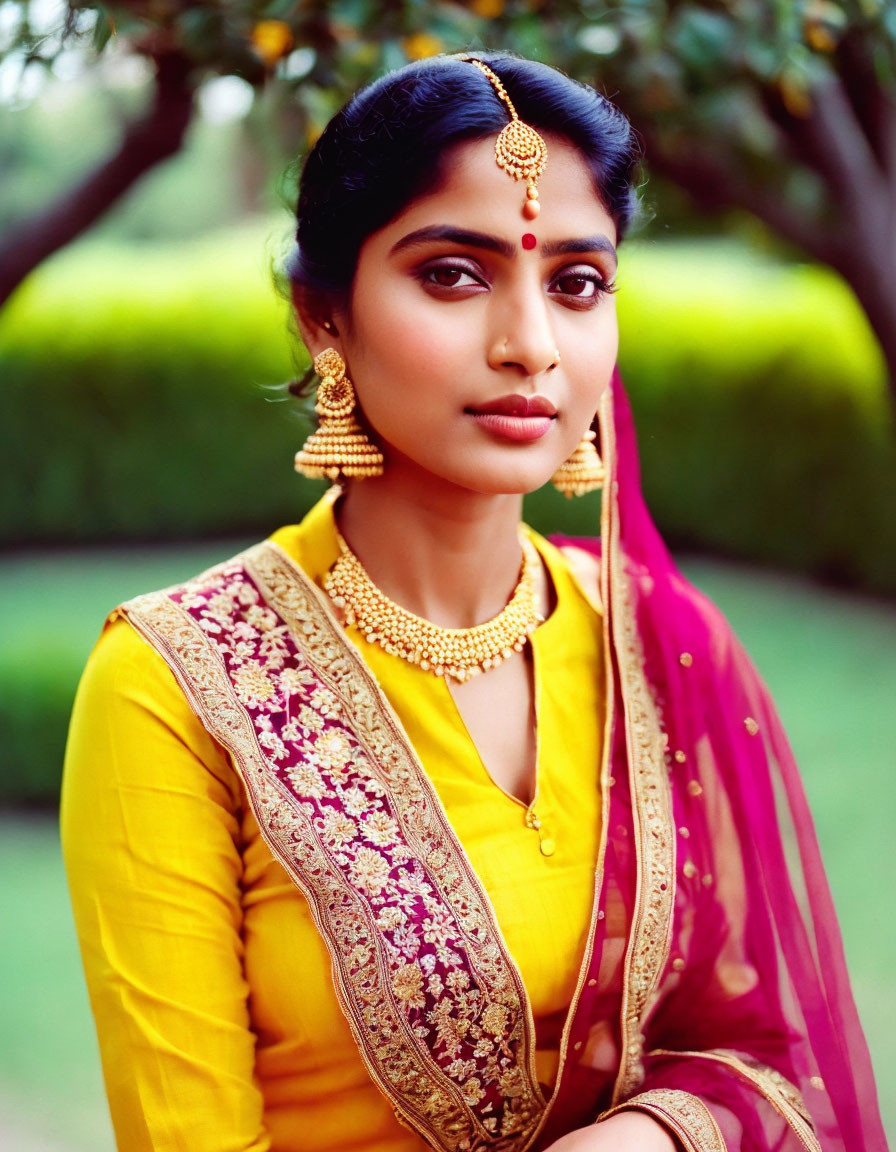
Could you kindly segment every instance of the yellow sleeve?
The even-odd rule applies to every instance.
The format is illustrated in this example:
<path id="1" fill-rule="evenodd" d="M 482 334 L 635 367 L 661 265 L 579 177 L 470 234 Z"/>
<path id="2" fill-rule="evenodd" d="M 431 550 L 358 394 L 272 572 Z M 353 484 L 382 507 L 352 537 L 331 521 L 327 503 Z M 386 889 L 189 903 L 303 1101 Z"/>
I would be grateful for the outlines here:
<path id="1" fill-rule="evenodd" d="M 63 849 L 84 966 L 99 1039 L 106 1087 L 120 1152 L 266 1152 L 271 1145 L 264 1125 L 262 1096 L 254 1077 L 254 1036 L 250 1027 L 242 963 L 239 831 L 240 787 L 224 753 L 199 724 L 164 661 L 122 618 L 108 626 L 91 656 L 77 694 L 66 756 L 61 813 Z"/>

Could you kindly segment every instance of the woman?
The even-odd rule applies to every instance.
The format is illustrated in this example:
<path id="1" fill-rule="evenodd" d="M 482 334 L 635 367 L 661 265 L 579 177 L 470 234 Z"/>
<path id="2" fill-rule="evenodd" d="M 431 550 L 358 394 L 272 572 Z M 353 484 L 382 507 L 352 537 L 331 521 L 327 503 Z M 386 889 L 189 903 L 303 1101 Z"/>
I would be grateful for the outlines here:
<path id="1" fill-rule="evenodd" d="M 344 481 L 302 521 L 182 587 L 136 599 L 114 612 L 85 673 L 72 724 L 63 807 L 65 854 L 120 1149 L 261 1150 L 657 1150 L 884 1149 L 868 1059 L 847 984 L 836 925 L 793 761 L 764 689 L 718 613 L 677 574 L 641 503 L 631 420 L 615 367 L 615 252 L 633 213 L 631 128 L 610 103 L 545 66 L 494 54 L 416 63 L 364 90 L 329 125 L 304 166 L 291 277 L 300 326 L 319 373 L 319 428 L 296 458 L 299 470 Z M 600 541 L 554 546 L 520 525 L 521 495 L 552 479 L 570 495 L 596 487 L 606 470 Z"/>

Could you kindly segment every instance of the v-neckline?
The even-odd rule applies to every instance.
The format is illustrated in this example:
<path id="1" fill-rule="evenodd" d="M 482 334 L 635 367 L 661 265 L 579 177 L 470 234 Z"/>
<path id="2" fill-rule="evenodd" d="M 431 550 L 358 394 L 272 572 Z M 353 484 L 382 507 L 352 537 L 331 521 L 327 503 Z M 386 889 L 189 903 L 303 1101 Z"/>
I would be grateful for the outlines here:
<path id="1" fill-rule="evenodd" d="M 541 726 L 540 689 L 535 648 L 530 637 L 532 645 L 531 670 L 533 699 L 534 765 L 532 799 L 528 802 L 501 785 L 490 770 L 480 749 L 468 726 L 457 700 L 447 683 L 440 684 L 438 688 L 450 711 L 455 728 L 469 745 L 471 752 L 471 760 L 475 760 L 482 775 L 490 782 L 493 787 L 515 805 L 527 812 L 534 807 L 539 795 L 539 784 L 542 774 L 540 730 Z"/>
<path id="2" fill-rule="evenodd" d="M 446 681 L 440 687 L 456 727 L 470 747 L 472 755 L 485 779 L 512 803 L 523 811 L 525 828 L 538 834 L 539 846 L 545 838 L 540 832 L 541 824 L 537 815 L 539 802 L 543 800 L 546 769 L 544 750 L 544 727 L 543 656 L 538 651 L 557 627 L 559 614 L 564 610 L 561 606 L 556 573 L 550 560 L 532 540 L 543 566 L 546 590 L 550 611 L 529 638 L 534 721 L 534 772 L 532 796 L 528 802 L 501 785 L 492 773 L 468 726 L 457 700 Z"/>

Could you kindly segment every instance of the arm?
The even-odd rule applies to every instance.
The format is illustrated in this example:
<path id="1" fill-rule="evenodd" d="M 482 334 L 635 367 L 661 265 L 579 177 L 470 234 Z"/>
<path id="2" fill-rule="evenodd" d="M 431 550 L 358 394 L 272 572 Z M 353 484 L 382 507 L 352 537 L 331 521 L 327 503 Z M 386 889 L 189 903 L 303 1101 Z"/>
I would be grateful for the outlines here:
<path id="1" fill-rule="evenodd" d="M 676 1142 L 661 1120 L 655 1119 L 644 1111 L 632 1109 L 620 1112 L 596 1124 L 570 1133 L 549 1146 L 548 1152 L 680 1152 L 682 1145 Z"/>
<path id="2" fill-rule="evenodd" d="M 254 1036 L 250 1029 L 242 962 L 238 783 L 223 753 L 201 727 L 161 658 L 121 619 L 108 626 L 91 657 L 78 692 L 67 749 L 62 808 L 63 849 L 90 998 L 96 1022 L 108 1097 L 121 1152 L 268 1152 L 261 1094 L 254 1080 Z"/>

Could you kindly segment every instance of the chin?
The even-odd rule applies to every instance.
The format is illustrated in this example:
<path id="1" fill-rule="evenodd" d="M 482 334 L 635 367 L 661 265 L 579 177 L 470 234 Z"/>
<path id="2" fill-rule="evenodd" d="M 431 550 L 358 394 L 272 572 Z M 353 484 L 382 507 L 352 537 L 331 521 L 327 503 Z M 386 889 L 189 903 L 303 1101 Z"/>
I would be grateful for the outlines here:
<path id="1" fill-rule="evenodd" d="M 523 496 L 544 486 L 559 466 L 552 452 L 550 460 L 543 453 L 538 460 L 532 455 L 524 461 L 518 453 L 515 458 L 502 452 L 499 456 L 470 452 L 450 460 L 438 461 L 397 453 L 391 457 L 397 463 L 410 466 L 404 479 L 416 489 L 447 485 L 458 490 L 485 496 Z M 389 457 L 387 457 L 387 472 L 389 468 Z"/>
<path id="2" fill-rule="evenodd" d="M 541 488 L 549 481 L 553 472 L 545 474 L 543 470 L 533 471 L 514 470 L 509 475 L 507 469 L 499 473 L 486 476 L 481 475 L 469 485 L 475 491 L 489 495 L 513 495 L 524 496 Z"/>

